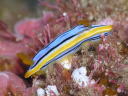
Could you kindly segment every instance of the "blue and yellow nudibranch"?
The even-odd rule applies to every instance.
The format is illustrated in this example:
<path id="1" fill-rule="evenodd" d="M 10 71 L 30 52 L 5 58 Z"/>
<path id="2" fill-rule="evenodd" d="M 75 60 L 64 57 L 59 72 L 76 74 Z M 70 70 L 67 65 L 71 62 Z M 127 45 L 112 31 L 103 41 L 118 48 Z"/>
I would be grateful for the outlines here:
<path id="1" fill-rule="evenodd" d="M 75 27 L 68 31 L 61 34 L 50 43 L 44 48 L 37 53 L 33 59 L 34 63 L 32 66 L 30 66 L 29 70 L 26 72 L 25 77 L 26 78 L 30 77 L 32 75 L 36 72 L 40 70 L 45 68 L 46 67 L 51 63 L 63 57 L 76 51 L 81 45 L 82 44 L 85 42 L 96 40 L 100 39 L 102 33 L 103 34 L 106 36 L 109 34 L 112 29 L 112 26 L 110 25 L 93 25 L 86 27 L 83 25 L 79 25 Z"/>

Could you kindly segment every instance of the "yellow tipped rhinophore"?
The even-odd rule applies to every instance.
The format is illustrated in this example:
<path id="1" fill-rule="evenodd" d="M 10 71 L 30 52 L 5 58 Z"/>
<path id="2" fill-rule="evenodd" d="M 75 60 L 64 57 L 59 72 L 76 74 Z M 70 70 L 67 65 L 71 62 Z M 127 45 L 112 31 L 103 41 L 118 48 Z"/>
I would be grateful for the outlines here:
<path id="1" fill-rule="evenodd" d="M 32 75 L 38 71 L 33 70 L 35 71 L 29 70 L 25 73 L 25 76 L 23 77 L 28 78 Z"/>
<path id="2" fill-rule="evenodd" d="M 29 70 L 25 73 L 25 78 L 29 78 L 33 73 L 31 70 Z M 34 73 L 35 73 L 35 72 Z"/>
<path id="3" fill-rule="evenodd" d="M 110 25 L 93 25 L 89 27 L 85 27 L 84 25 L 79 25 L 68 31 L 63 33 L 63 34 L 60 35 L 53 41 L 43 49 L 37 53 L 35 57 L 33 58 L 34 64 L 31 66 L 30 67 L 28 71 L 25 75 L 25 78 L 27 78 L 34 74 L 36 72 L 40 70 L 40 69 L 44 69 L 46 67 L 51 63 L 69 54 L 71 54 L 77 50 L 80 46 L 82 43 L 86 42 L 100 39 L 102 33 L 103 35 L 103 32 L 105 36 L 109 35 L 110 31 L 112 30 L 112 26 Z"/>

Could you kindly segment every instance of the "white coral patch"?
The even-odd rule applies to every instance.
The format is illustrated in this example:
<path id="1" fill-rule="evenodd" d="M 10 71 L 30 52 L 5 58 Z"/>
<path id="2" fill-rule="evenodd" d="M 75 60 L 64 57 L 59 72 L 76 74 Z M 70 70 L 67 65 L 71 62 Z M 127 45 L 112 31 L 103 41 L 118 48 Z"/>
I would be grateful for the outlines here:
<path id="1" fill-rule="evenodd" d="M 48 85 L 46 89 L 46 92 L 47 96 L 59 96 L 59 93 L 56 86 L 54 85 Z"/>
<path id="2" fill-rule="evenodd" d="M 65 69 L 70 70 L 71 68 L 71 62 L 69 60 L 65 60 L 61 62 L 61 64 Z"/>
<path id="3" fill-rule="evenodd" d="M 87 72 L 86 67 L 81 67 L 76 69 L 75 69 L 72 74 L 73 81 L 77 83 L 75 84 L 77 84 L 81 87 L 85 87 L 89 85 L 87 84 L 93 84 L 96 82 L 93 80 L 90 81 L 89 77 L 87 76 Z"/>
<path id="4" fill-rule="evenodd" d="M 38 88 L 37 91 L 37 96 L 45 96 L 45 90 L 41 88 Z"/>
<path id="5" fill-rule="evenodd" d="M 63 16 L 67 16 L 67 13 L 65 12 L 64 11 Z"/>

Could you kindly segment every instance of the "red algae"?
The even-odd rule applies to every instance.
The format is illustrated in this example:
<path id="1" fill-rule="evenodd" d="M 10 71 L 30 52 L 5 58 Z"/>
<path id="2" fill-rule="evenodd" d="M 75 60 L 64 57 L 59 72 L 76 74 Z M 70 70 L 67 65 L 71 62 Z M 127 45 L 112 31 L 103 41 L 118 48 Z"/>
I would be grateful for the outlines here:
<path id="1" fill-rule="evenodd" d="M 11 94 L 9 95 L 18 96 L 29 96 L 33 94 L 35 93 L 33 92 L 31 93 L 29 92 L 26 91 L 32 89 L 32 88 L 27 89 L 25 84 L 24 81 L 13 73 L 9 72 L 0 72 L 0 88 L 1 88 L 0 92 L 0 96 L 5 96 Z M 26 94 L 28 95 L 25 95 Z"/>

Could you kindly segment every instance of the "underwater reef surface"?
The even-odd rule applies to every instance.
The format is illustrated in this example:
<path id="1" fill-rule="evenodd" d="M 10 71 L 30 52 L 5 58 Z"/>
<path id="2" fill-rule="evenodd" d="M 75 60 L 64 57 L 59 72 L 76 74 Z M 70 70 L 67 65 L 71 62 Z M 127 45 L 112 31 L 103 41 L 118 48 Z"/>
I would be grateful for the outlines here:
<path id="1" fill-rule="evenodd" d="M 5 8 L 5 9 L 1 11 L 0 20 L 0 90 L 0 96 L 63 96 L 124 96 L 128 96 L 128 35 L 128 5 L 128 0 L 119 0 L 118 2 L 111 0 L 78 0 L 80 1 L 72 0 L 54 0 L 48 1 L 40 0 L 34 3 L 36 7 L 28 7 L 29 5 L 25 3 L 25 0 L 23 0 L 25 5 L 17 6 L 23 3 L 16 3 L 20 1 L 20 0 L 14 3 L 14 9 L 22 6 L 26 7 L 22 7 L 24 11 L 12 12 L 13 8 L 10 11 Z M 90 42 L 81 46 L 80 50 L 70 57 L 65 61 L 55 62 L 55 64 L 50 64 L 45 70 L 41 70 L 29 78 L 24 78 L 25 73 L 33 62 L 32 59 L 37 53 L 40 50 L 52 41 L 56 37 L 61 33 L 66 31 L 79 24 L 82 24 L 86 26 L 95 25 L 113 25 L 112 35 L 106 37 L 102 36 L 100 41 L 94 42 Z M 3 4 L 8 4 L 7 0 L 5 0 Z M 33 12 L 28 9 L 35 8 Z M 18 15 L 20 17 L 14 17 Z"/>

